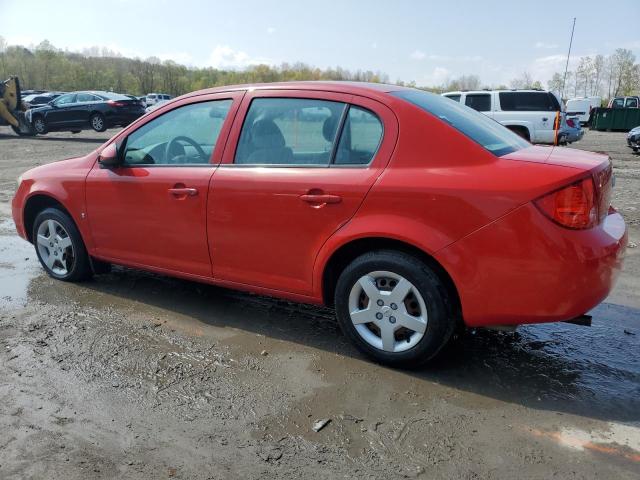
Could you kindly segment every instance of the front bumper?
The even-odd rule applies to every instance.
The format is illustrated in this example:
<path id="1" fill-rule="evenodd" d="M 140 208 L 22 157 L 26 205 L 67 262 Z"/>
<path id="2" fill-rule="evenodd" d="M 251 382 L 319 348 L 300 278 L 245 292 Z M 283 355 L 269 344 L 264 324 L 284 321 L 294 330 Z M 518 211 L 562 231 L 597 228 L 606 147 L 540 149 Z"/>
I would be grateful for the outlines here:
<path id="1" fill-rule="evenodd" d="M 481 229 L 437 253 L 436 258 L 451 275 L 459 294 L 465 323 L 469 326 L 512 325 L 570 320 L 585 313 L 604 300 L 612 289 L 620 272 L 628 238 L 627 229 L 622 216 L 616 212 L 610 213 L 599 226 L 585 230 L 571 230 L 558 226 L 545 217 L 532 203 L 527 203 L 499 220 Z"/>
<path id="2" fill-rule="evenodd" d="M 29 240 L 25 229 L 24 223 L 23 212 L 23 208 L 26 192 L 25 183 L 24 181 L 20 183 L 11 203 L 12 211 L 12 215 L 16 228 L 18 234 L 22 239 Z"/>

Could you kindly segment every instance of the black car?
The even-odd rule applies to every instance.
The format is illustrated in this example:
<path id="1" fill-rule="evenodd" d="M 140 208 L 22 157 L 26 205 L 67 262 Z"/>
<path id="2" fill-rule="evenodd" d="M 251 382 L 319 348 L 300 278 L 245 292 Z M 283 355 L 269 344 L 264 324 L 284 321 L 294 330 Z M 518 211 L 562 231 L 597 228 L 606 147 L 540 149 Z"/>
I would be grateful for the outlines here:
<path id="1" fill-rule="evenodd" d="M 46 105 L 28 110 L 26 114 L 27 119 L 33 127 L 35 133 L 42 134 L 52 131 L 65 131 L 78 132 L 83 129 L 92 128 L 98 132 L 102 132 L 111 127 L 127 125 L 144 114 L 145 110 L 141 102 L 124 95 L 110 92 L 98 91 L 88 91 L 86 92 L 75 92 L 62 95 Z"/>
<path id="2" fill-rule="evenodd" d="M 27 96 L 22 95 L 22 101 L 26 108 L 32 108 L 43 105 L 47 104 L 66 92 L 45 92 L 45 93 L 25 95 Z"/>

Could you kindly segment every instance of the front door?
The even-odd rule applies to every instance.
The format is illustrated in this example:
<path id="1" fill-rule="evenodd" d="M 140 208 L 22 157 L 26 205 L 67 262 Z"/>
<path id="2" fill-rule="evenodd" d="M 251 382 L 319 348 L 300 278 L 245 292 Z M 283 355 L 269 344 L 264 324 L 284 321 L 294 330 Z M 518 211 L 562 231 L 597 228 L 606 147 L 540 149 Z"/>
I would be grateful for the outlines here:
<path id="1" fill-rule="evenodd" d="M 324 242 L 354 215 L 368 191 L 388 162 L 397 134 L 397 123 L 391 111 L 373 100 L 359 99 L 357 105 L 352 96 L 320 92 L 281 91 L 256 91 L 246 95 L 231 134 L 222 164 L 212 177 L 208 212 L 208 230 L 214 277 L 227 281 L 302 294 L 311 294 L 313 265 L 317 254 Z M 385 135 L 382 140 L 383 124 Z"/>
<path id="2" fill-rule="evenodd" d="M 46 120 L 47 126 L 58 128 L 68 126 L 74 114 L 73 111 L 77 106 L 76 102 L 77 94 L 66 94 L 57 98 L 53 103 L 53 108 L 47 112 Z"/>
<path id="3" fill-rule="evenodd" d="M 211 277 L 211 267 L 206 234 L 206 211 L 209 181 L 220 159 L 229 128 L 229 121 L 239 102 L 240 95 L 236 93 L 228 95 L 209 95 L 189 99 L 169 112 L 157 116 L 118 141 L 122 165 L 112 169 L 105 169 L 96 164 L 88 176 L 86 188 L 87 210 L 96 256 L 113 262 L 205 277 Z"/>

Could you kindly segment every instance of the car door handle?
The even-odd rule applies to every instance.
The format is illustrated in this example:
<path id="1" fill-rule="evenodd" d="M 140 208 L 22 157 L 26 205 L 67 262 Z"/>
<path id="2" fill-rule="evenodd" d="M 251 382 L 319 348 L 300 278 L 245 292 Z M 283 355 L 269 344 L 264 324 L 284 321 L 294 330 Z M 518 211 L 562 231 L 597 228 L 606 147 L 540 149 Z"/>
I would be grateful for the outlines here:
<path id="1" fill-rule="evenodd" d="M 169 194 L 176 197 L 195 196 L 198 194 L 198 190 L 196 188 L 180 187 L 174 187 L 168 189 Z"/>
<path id="2" fill-rule="evenodd" d="M 548 117 L 544 117 L 543 116 L 542 121 L 546 121 L 544 122 L 548 121 Z"/>
<path id="3" fill-rule="evenodd" d="M 339 195 L 323 194 L 305 194 L 300 196 L 300 199 L 305 202 L 312 204 L 333 204 L 340 203 L 342 199 Z"/>

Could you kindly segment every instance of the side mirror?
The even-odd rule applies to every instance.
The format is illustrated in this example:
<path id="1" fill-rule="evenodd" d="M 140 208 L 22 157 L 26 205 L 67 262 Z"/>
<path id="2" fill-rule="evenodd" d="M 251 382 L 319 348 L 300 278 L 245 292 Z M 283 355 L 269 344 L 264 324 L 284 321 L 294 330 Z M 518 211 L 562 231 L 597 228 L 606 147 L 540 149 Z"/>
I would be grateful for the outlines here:
<path id="1" fill-rule="evenodd" d="M 120 161 L 115 143 L 111 143 L 101 151 L 98 158 L 98 162 L 101 168 L 113 168 L 117 167 L 120 163 Z"/>

